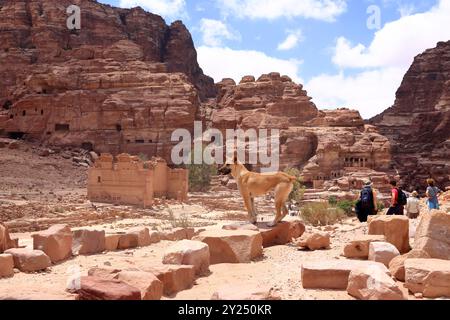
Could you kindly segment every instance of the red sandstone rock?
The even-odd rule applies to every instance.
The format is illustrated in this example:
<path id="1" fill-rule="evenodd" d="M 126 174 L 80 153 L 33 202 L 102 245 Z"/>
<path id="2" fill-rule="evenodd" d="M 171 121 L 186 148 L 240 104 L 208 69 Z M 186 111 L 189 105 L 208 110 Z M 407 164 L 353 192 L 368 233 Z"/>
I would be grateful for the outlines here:
<path id="1" fill-rule="evenodd" d="M 9 232 L 7 227 L 1 223 L 0 224 L 0 253 L 2 253 L 6 250 L 11 248 L 15 248 L 16 246 L 14 242 L 10 237 Z"/>
<path id="2" fill-rule="evenodd" d="M 396 247 L 393 245 L 389 243 L 385 242 L 371 242 L 369 246 L 369 252 L 368 259 L 372 261 L 383 263 L 386 267 L 389 267 L 389 263 L 390 263 L 392 259 L 400 255 L 400 254 Z"/>
<path id="3" fill-rule="evenodd" d="M 186 265 L 193 265 L 195 269 L 196 274 L 200 275 L 204 275 L 209 272 L 210 256 L 209 249 L 208 245 L 204 243 L 199 241 L 187 240 L 181 240 L 168 248 L 165 252 L 163 259 L 163 264 L 170 264 L 175 265 L 179 264 Z"/>
<path id="4" fill-rule="evenodd" d="M 260 233 L 248 230 L 224 230 L 219 229 L 215 230 L 207 230 L 194 237 L 193 240 L 197 240 L 206 243 L 209 247 L 211 264 L 226 263 L 246 263 L 262 255 L 262 247 L 263 239 Z"/>
<path id="5" fill-rule="evenodd" d="M 116 280 L 110 280 L 92 276 L 81 277 L 81 287 L 76 291 L 79 300 L 141 300 L 141 293 L 139 289 L 128 284 L 122 281 Z"/>
<path id="6" fill-rule="evenodd" d="M 381 263 L 370 261 L 346 260 L 326 260 L 324 261 L 310 262 L 302 264 L 301 273 L 303 288 L 308 289 L 308 288 L 323 289 L 339 289 L 344 290 L 347 288 L 349 275 L 352 270 L 363 267 L 368 267 L 379 268 L 388 274 L 389 270 Z"/>
<path id="7" fill-rule="evenodd" d="M 110 251 L 114 251 L 118 249 L 119 240 L 121 236 L 120 234 L 106 234 L 105 237 L 105 250 Z"/>
<path id="8" fill-rule="evenodd" d="M 141 291 L 141 300 L 160 300 L 163 293 L 163 282 L 158 279 L 155 275 L 149 272 L 139 271 L 133 271 L 123 270 L 118 273 L 115 278 L 137 288 Z"/>
<path id="9" fill-rule="evenodd" d="M 192 239 L 192 236 L 193 238 L 195 232 L 194 228 L 175 228 L 161 235 L 161 238 L 165 240 L 173 241 L 177 241 L 187 239 Z"/>
<path id="10" fill-rule="evenodd" d="M 425 251 L 432 258 L 443 259 L 450 260 L 450 213 L 442 211 L 434 210 L 430 213 L 422 216 L 419 225 L 416 229 L 414 245 L 414 249 Z"/>
<path id="11" fill-rule="evenodd" d="M 9 249 L 4 252 L 10 254 L 12 254 L 14 261 L 14 267 L 24 272 L 33 272 L 43 270 L 51 266 L 51 260 L 43 251 L 39 250 L 33 250 L 25 248 L 12 248 L 14 249 Z"/>
<path id="12" fill-rule="evenodd" d="M 400 281 L 404 282 L 405 280 L 405 268 L 404 264 L 407 259 L 416 258 L 423 258 L 425 259 L 430 258 L 429 254 L 424 251 L 414 249 L 412 250 L 406 254 L 395 257 L 390 261 L 389 266 L 390 273 L 391 273 L 393 277 Z"/>
<path id="13" fill-rule="evenodd" d="M 445 42 L 439 42 L 435 48 L 429 49 L 416 57 L 397 91 L 394 105 L 370 121 L 379 127 L 382 134 L 388 136 L 393 147 L 394 165 L 402 178 L 402 184 L 410 186 L 425 185 L 425 180 L 431 176 L 438 184 L 443 186 L 448 185 L 450 180 L 448 162 L 450 155 L 449 142 L 449 127 L 450 111 L 448 107 L 450 99 L 450 41 Z"/>
<path id="14" fill-rule="evenodd" d="M 164 294 L 169 296 L 183 290 L 189 289 L 193 286 L 195 279 L 195 270 L 194 266 L 190 265 L 162 265 L 160 266 L 155 266 L 146 268 L 145 271 L 153 273 L 159 280 L 163 282 L 164 286 Z"/>
<path id="15" fill-rule="evenodd" d="M 14 260 L 12 255 L 10 254 L 0 254 L 0 278 L 5 277 L 10 277 L 14 275 Z"/>
<path id="16" fill-rule="evenodd" d="M 103 252 L 105 249 L 105 231 L 82 229 L 84 230 L 79 230 L 73 231 L 73 240 L 72 251 L 74 255 L 93 254 Z"/>
<path id="17" fill-rule="evenodd" d="M 450 260 L 428 259 L 407 259 L 405 262 L 405 285 L 412 293 L 422 293 L 424 297 L 432 298 L 445 297 L 450 298 Z"/>
<path id="18" fill-rule="evenodd" d="M 144 227 L 137 227 L 127 230 L 128 235 L 129 234 L 136 234 L 138 237 L 138 246 L 141 247 L 147 246 L 151 244 L 152 242 L 152 240 L 151 240 L 148 228 Z"/>
<path id="19" fill-rule="evenodd" d="M 369 253 L 369 243 L 377 241 L 384 241 L 385 237 L 382 235 L 363 235 L 357 237 L 344 247 L 343 252 L 343 256 L 350 258 L 355 258 L 368 259 Z"/>
<path id="20" fill-rule="evenodd" d="M 116 275 L 122 270 L 114 268 L 110 267 L 100 267 L 102 268 L 97 267 L 93 267 L 88 270 L 88 275 L 91 276 L 106 279 L 115 279 Z"/>
<path id="21" fill-rule="evenodd" d="M 398 249 L 401 254 L 406 253 L 410 250 L 409 239 L 409 219 L 405 216 L 394 216 L 379 215 L 375 216 L 369 216 L 368 221 L 368 233 L 371 235 L 384 235 L 387 242 L 391 243 Z"/>
<path id="22" fill-rule="evenodd" d="M 347 292 L 352 296 L 358 299 L 365 300 L 406 300 L 407 298 L 392 278 L 388 274 L 385 269 L 375 266 L 366 266 L 364 267 L 360 267 L 355 269 L 350 272 L 348 281 Z"/>
<path id="23" fill-rule="evenodd" d="M 137 247 L 139 244 L 139 238 L 137 234 L 127 234 L 129 233 L 120 235 L 118 246 L 117 248 L 120 250 L 123 249 L 128 249 Z"/>
<path id="24" fill-rule="evenodd" d="M 272 227 L 268 227 L 267 224 L 262 224 L 258 225 L 260 232 L 263 238 L 263 246 L 264 248 L 277 245 L 284 245 L 292 241 L 294 237 L 298 238 L 300 233 L 305 230 L 304 225 L 300 222 L 291 222 L 283 221 Z"/>
<path id="25" fill-rule="evenodd" d="M 72 242 L 73 238 L 71 229 L 66 225 L 54 225 L 47 230 L 42 232 L 37 233 L 32 235 L 33 239 L 33 248 L 36 250 L 42 250 L 50 259 L 52 263 L 58 262 L 65 259 L 69 258 L 72 254 Z"/>
<path id="26" fill-rule="evenodd" d="M 294 243 L 299 247 L 307 248 L 310 250 L 329 249 L 330 247 L 330 236 L 328 233 L 320 232 L 313 232 L 315 233 L 305 234 Z"/>

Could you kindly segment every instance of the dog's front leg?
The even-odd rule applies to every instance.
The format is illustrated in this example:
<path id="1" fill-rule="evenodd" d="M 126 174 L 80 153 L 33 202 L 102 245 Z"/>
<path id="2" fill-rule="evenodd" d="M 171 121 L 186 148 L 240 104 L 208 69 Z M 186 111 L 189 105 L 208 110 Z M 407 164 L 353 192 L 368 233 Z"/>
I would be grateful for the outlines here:
<path id="1" fill-rule="evenodd" d="M 244 199 L 244 203 L 248 213 L 248 219 L 250 223 L 255 224 L 256 222 L 256 216 L 254 216 L 253 212 L 253 208 L 251 199 L 250 195 L 246 193 L 242 193 L 243 199 Z"/>
<path id="2" fill-rule="evenodd" d="M 255 205 L 254 197 L 251 197 L 252 212 L 255 222 L 257 221 L 257 217 L 258 213 Z"/>

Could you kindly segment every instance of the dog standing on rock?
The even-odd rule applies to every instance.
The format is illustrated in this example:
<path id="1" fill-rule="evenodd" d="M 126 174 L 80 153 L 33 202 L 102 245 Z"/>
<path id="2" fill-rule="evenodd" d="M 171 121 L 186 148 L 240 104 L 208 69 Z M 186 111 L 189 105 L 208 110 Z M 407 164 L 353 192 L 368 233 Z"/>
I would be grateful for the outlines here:
<path id="1" fill-rule="evenodd" d="M 248 214 L 250 223 L 255 224 L 257 221 L 257 213 L 254 201 L 254 197 L 263 196 L 273 189 L 275 192 L 275 200 L 276 216 L 273 222 L 268 224 L 270 227 L 274 226 L 282 220 L 288 213 L 288 209 L 286 206 L 286 202 L 293 189 L 294 183 L 297 179 L 297 178 L 282 172 L 270 173 L 257 173 L 248 171 L 243 164 L 239 163 L 236 157 L 232 160 L 234 161 L 226 162 L 218 171 L 223 175 L 231 174 L 236 181 L 240 192 L 243 198 Z"/>

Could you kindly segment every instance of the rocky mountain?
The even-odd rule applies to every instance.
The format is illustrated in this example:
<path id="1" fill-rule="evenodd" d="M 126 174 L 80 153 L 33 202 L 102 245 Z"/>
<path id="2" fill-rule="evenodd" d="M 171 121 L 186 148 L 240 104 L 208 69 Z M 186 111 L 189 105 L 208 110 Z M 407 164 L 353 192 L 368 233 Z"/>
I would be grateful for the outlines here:
<path id="1" fill-rule="evenodd" d="M 435 179 L 442 188 L 450 185 L 450 50 L 450 41 L 446 42 L 439 42 L 436 47 L 428 50 L 417 56 L 404 78 L 401 85 L 396 94 L 396 99 L 393 106 L 369 121 L 378 127 L 383 135 L 389 138 L 392 146 L 394 165 L 403 179 L 404 185 L 424 189 L 425 180 L 431 176 Z"/>
<path id="2" fill-rule="evenodd" d="M 417 163 L 417 154 L 432 153 L 434 158 L 422 158 L 431 163 L 417 175 L 421 179 L 429 174 L 425 170 L 431 166 L 438 177 L 449 168 L 440 160 L 448 149 L 448 55 L 445 44 L 440 44 L 431 58 L 419 58 L 405 78 L 406 82 L 399 91 L 396 105 L 371 122 L 382 129 L 381 135 L 376 127 L 364 123 L 358 112 L 346 109 L 319 111 L 301 85 L 275 72 L 258 77 L 246 76 L 237 84 L 229 78 L 214 84 L 212 79 L 204 75 L 198 64 L 196 53 L 190 33 L 180 21 L 167 26 L 162 18 L 138 8 L 130 9 L 116 8 L 89 0 L 70 1 L 66 0 L 0 0 L 0 70 L 3 76 L 0 80 L 0 134 L 37 140 L 45 144 L 81 147 L 99 152 L 159 155 L 170 162 L 171 134 L 176 128 L 185 128 L 192 132 L 195 120 L 202 120 L 206 126 L 222 129 L 276 128 L 281 132 L 281 168 L 296 167 L 302 168 L 305 182 L 317 188 L 333 186 L 343 188 L 360 187 L 362 179 L 355 172 L 363 172 L 384 184 L 391 173 L 391 144 L 394 144 L 397 162 L 409 169 L 399 172 L 408 176 L 411 167 Z M 66 25 L 66 7 L 76 3 L 81 9 L 81 30 L 69 30 Z M 396 147 L 403 137 L 409 139 L 404 148 Z M 432 81 L 432 90 L 419 84 Z M 425 124 L 419 130 L 416 123 Z M 413 111 L 407 106 L 414 104 Z"/>

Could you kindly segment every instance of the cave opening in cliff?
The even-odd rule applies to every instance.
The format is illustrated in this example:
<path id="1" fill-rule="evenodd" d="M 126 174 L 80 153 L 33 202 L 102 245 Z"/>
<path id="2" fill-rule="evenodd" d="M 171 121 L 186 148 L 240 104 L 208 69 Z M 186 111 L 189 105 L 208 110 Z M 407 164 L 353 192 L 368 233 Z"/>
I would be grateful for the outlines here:
<path id="1" fill-rule="evenodd" d="M 84 142 L 81 144 L 81 148 L 87 151 L 89 151 L 89 152 L 94 150 L 93 145 L 91 142 Z"/>
<path id="2" fill-rule="evenodd" d="M 25 134 L 24 132 L 8 132 L 8 136 L 11 140 L 12 139 L 18 140 L 23 138 Z"/>
<path id="3" fill-rule="evenodd" d="M 9 110 L 12 105 L 12 102 L 10 100 L 6 100 L 3 105 L 4 106 L 2 106 L 4 110 Z"/>
<path id="4" fill-rule="evenodd" d="M 70 130 L 70 128 L 69 124 L 55 124 L 55 131 L 62 132 L 66 132 Z"/>

